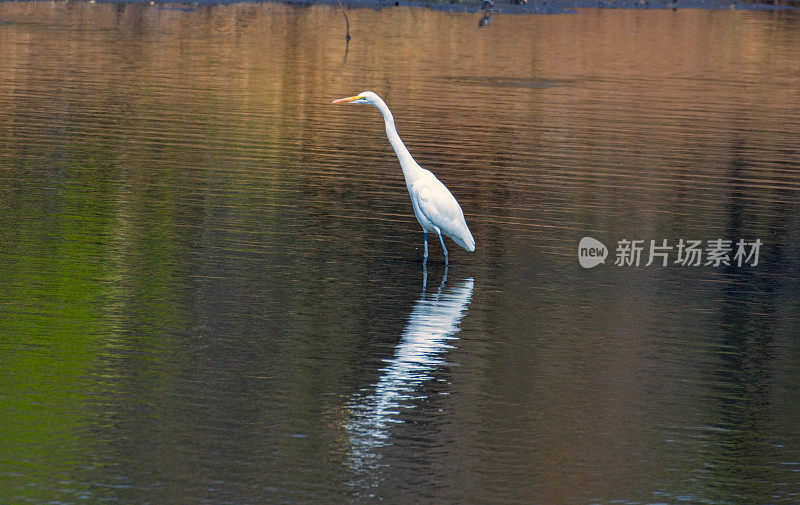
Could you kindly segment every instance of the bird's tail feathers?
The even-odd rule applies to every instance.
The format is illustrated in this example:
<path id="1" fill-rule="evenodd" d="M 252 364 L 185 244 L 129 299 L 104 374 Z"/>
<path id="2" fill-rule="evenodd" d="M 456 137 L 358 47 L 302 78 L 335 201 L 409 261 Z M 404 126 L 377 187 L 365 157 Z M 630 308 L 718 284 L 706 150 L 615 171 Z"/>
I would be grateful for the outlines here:
<path id="1" fill-rule="evenodd" d="M 464 233 L 459 236 L 455 237 L 451 237 L 456 243 L 468 251 L 472 253 L 475 249 L 475 241 L 469 229 L 466 229 Z"/>

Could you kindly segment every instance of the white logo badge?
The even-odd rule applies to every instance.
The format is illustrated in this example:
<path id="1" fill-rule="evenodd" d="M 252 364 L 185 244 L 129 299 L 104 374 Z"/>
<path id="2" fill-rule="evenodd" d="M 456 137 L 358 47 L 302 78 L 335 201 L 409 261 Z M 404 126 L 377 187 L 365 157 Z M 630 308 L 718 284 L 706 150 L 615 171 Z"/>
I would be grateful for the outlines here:
<path id="1" fill-rule="evenodd" d="M 589 269 L 605 262 L 605 260 L 608 255 L 608 249 L 600 241 L 588 236 L 581 239 L 578 246 L 578 257 L 581 267 Z"/>

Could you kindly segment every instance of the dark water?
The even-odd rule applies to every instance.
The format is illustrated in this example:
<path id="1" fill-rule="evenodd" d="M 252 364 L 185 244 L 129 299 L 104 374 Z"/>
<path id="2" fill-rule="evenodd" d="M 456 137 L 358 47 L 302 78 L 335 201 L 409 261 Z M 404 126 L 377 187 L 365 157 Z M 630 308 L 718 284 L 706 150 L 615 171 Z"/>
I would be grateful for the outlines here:
<path id="1" fill-rule="evenodd" d="M 343 20 L 337 8 L 246 4 L 189 10 L 132 5 L 36 2 L 0 5 L 0 503 L 240 504 L 305 503 L 601 504 L 626 503 L 796 504 L 800 499 L 800 199 L 800 33 L 794 12 L 588 10 L 565 16 L 495 16 L 490 26 L 478 28 L 480 16 L 402 8 L 350 11 L 352 42 L 345 48 Z M 421 263 L 422 236 L 377 110 L 364 106 L 331 106 L 329 100 L 372 88 L 393 108 L 400 132 L 418 161 L 438 174 L 460 201 L 478 245 L 472 254 L 448 242 L 452 262 L 446 270 L 434 240 L 426 271 Z M 675 265 L 679 240 L 731 241 L 728 264 Z M 586 270 L 578 262 L 578 241 L 593 236 L 609 248 L 606 263 Z M 616 266 L 617 245 L 624 240 L 644 240 L 640 266 Z M 673 248 L 664 267 L 659 257 L 648 267 L 650 241 Z M 738 240 L 761 243 L 758 259 L 736 256 Z"/>

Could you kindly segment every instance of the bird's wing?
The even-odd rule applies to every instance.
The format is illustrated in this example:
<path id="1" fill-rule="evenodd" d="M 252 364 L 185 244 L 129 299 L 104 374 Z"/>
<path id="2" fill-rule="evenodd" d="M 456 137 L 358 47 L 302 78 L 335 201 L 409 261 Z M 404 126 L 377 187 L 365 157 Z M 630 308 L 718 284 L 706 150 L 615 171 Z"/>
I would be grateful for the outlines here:
<path id="1" fill-rule="evenodd" d="M 465 221 L 461 207 L 451 193 L 432 173 L 431 176 L 414 184 L 413 188 L 417 195 L 417 203 L 420 210 L 428 220 L 442 231 L 445 235 L 449 236 L 460 245 L 470 250 L 474 249 L 474 241 Z"/>

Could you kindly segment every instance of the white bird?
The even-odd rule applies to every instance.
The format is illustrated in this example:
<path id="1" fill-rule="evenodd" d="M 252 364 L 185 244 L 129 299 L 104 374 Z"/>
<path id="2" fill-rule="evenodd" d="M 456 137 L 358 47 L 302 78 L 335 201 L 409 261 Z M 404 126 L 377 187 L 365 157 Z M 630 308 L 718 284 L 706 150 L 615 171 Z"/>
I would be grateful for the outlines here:
<path id="1" fill-rule="evenodd" d="M 447 235 L 462 247 L 471 252 L 475 250 L 475 241 L 465 221 L 462 209 L 452 194 L 442 182 L 430 171 L 421 167 L 413 158 L 399 136 L 395 127 L 394 119 L 390 110 L 383 100 L 376 94 L 370 91 L 366 91 L 354 96 L 333 100 L 333 104 L 352 103 L 373 105 L 380 111 L 384 119 L 387 137 L 400 162 L 413 207 L 415 215 L 424 232 L 424 260 L 428 259 L 428 231 L 436 232 L 442 245 L 446 262 L 448 262 L 448 253 L 441 234 Z"/>

